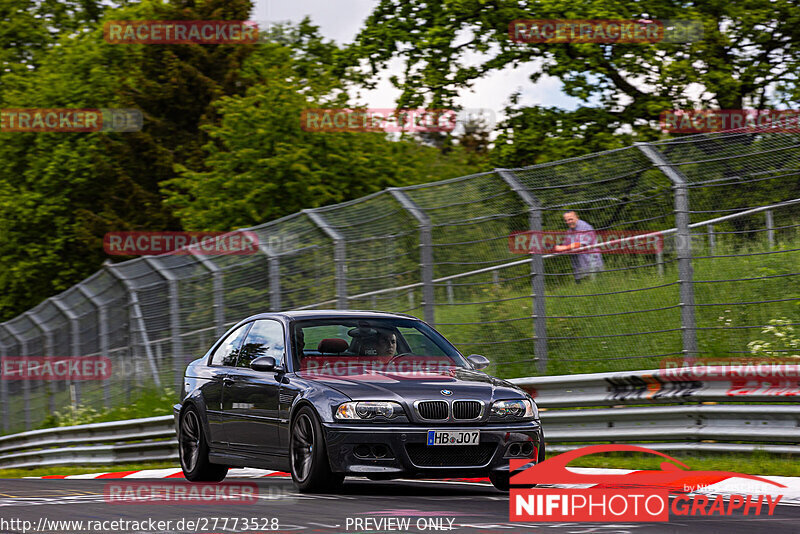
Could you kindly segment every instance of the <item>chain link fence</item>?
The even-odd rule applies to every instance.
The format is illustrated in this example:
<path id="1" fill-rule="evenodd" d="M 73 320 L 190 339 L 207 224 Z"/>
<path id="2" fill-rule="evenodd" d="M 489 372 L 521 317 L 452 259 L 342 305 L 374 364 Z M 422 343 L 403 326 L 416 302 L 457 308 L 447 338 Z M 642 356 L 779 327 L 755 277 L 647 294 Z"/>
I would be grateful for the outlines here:
<path id="1" fill-rule="evenodd" d="M 800 136 L 780 133 L 729 132 L 686 137 L 517 169 L 504 169 L 428 184 L 390 189 L 346 203 L 301 212 L 249 229 L 260 236 L 259 252 L 252 255 L 162 255 L 109 264 L 84 281 L 0 326 L 0 357 L 105 355 L 113 361 L 111 379 L 88 382 L 0 381 L 4 434 L 38 427 L 52 411 L 71 404 L 112 407 L 129 403 L 142 388 L 179 387 L 185 364 L 205 353 L 214 340 L 239 320 L 259 312 L 295 309 L 368 309 L 411 313 L 433 324 L 466 354 L 482 353 L 493 362 L 488 371 L 506 377 L 655 368 L 666 358 L 744 356 L 772 319 L 785 318 L 787 328 L 800 323 Z M 604 270 L 576 283 L 569 254 L 513 254 L 508 241 L 513 232 L 565 230 L 563 213 L 573 209 L 597 230 L 661 232 L 664 249 L 652 254 L 603 254 Z"/>

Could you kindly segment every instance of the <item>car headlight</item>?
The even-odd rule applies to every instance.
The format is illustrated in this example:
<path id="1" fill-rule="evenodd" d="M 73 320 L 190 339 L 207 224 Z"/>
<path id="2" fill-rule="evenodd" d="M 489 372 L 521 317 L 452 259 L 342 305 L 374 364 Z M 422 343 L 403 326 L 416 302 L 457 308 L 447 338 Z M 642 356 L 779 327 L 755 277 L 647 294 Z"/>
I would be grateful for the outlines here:
<path id="1" fill-rule="evenodd" d="M 400 404 L 395 402 L 383 401 L 361 401 L 357 402 L 347 402 L 338 406 L 335 415 L 336 419 L 347 420 L 364 420 L 373 419 L 377 417 L 391 418 L 397 415 L 403 414 L 403 410 Z"/>
<path id="2" fill-rule="evenodd" d="M 492 415 L 503 417 L 509 416 L 523 418 L 538 418 L 538 409 L 534 402 L 529 399 L 521 399 L 519 400 L 504 400 L 496 401 L 492 406 L 491 411 Z"/>

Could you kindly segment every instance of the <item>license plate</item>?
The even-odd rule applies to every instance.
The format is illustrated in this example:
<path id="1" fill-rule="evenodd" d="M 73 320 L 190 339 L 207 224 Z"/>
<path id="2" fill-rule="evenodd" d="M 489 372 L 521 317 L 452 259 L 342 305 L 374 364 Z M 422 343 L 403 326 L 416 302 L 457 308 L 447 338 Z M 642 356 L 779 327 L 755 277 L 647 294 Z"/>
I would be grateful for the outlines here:
<path id="1" fill-rule="evenodd" d="M 427 446 L 446 445 L 477 445 L 479 442 L 480 431 L 445 431 L 429 430 L 427 436 Z"/>

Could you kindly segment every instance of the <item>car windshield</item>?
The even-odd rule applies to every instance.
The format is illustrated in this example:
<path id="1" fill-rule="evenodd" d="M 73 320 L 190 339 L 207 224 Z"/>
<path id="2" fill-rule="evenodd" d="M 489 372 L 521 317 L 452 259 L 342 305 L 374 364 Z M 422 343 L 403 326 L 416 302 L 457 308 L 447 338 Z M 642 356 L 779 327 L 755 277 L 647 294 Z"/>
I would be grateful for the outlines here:
<path id="1" fill-rule="evenodd" d="M 295 369 L 302 371 L 332 371 L 361 372 L 367 369 L 394 372 L 437 372 L 456 367 L 470 367 L 464 357 L 440 334 L 423 322 L 413 319 L 391 318 L 326 318 L 295 321 L 291 330 Z"/>

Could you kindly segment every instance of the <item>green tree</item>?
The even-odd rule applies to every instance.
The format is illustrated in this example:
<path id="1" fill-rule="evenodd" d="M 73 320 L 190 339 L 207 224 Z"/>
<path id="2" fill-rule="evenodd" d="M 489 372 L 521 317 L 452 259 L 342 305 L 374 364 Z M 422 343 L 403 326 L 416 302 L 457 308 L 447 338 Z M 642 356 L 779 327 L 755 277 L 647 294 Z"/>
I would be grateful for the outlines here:
<path id="1" fill-rule="evenodd" d="M 143 132 L 78 134 L 0 132 L 0 292 L 0 317 L 8 318 L 89 275 L 107 258 L 102 249 L 102 236 L 109 230 L 142 229 L 180 229 L 180 223 L 163 204 L 159 183 L 174 176 L 174 166 L 194 162 L 202 165 L 203 123 L 215 120 L 210 103 L 219 97 L 245 90 L 238 78 L 241 59 L 251 52 L 254 45 L 108 45 L 102 37 L 103 20 L 161 19 L 172 20 L 197 19 L 247 19 L 250 3 L 213 1 L 195 6 L 194 2 L 147 2 L 108 12 L 103 19 L 60 36 L 57 43 L 38 54 L 34 45 L 26 45 L 37 66 L 6 70 L 3 82 L 4 107 L 69 108 L 138 108 L 145 116 Z M 12 26 L 24 27 L 30 12 L 20 9 Z"/>
<path id="2" fill-rule="evenodd" d="M 313 85 L 302 75 L 305 67 L 292 64 L 292 51 L 284 46 L 262 46 L 245 67 L 246 72 L 257 73 L 262 82 L 249 88 L 245 96 L 224 97 L 215 102 L 221 123 L 205 126 L 211 140 L 206 144 L 205 172 L 182 167 L 180 176 L 163 184 L 169 203 L 187 228 L 221 230 L 262 223 L 300 210 L 352 199 L 392 186 L 429 181 L 468 173 L 475 170 L 463 149 L 450 156 L 442 156 L 436 149 L 408 140 L 392 141 L 384 133 L 364 132 L 324 132 L 303 130 L 300 117 L 304 110 L 346 104 L 343 93 L 332 88 L 333 80 L 326 80 L 323 72 Z"/>
<path id="3" fill-rule="evenodd" d="M 562 0 L 519 2 L 508 0 L 380 0 L 342 63 L 357 71 L 367 84 L 374 83 L 375 75 L 392 60 L 400 57 L 405 63 L 403 75 L 390 78 L 402 92 L 397 105 L 443 107 L 451 105 L 460 90 L 470 87 L 476 80 L 506 67 L 529 68 L 531 83 L 546 75 L 560 79 L 564 92 L 594 108 L 589 129 L 577 137 L 580 142 L 593 137 L 595 146 L 610 147 L 617 145 L 599 130 L 606 127 L 650 136 L 661 111 L 699 106 L 734 109 L 750 106 L 759 108 L 800 102 L 800 85 L 796 76 L 800 60 L 800 12 L 792 0 L 751 0 L 737 3 L 658 0 L 632 1 L 610 4 L 604 0 L 593 0 L 579 4 Z M 513 42 L 508 34 L 510 21 L 519 19 L 689 19 L 702 22 L 704 38 L 691 43 L 619 44 L 534 44 Z M 533 114 L 537 121 L 549 124 L 568 119 L 568 114 L 557 110 L 520 112 L 524 116 Z M 571 123 L 584 120 L 585 110 L 569 117 Z M 366 73 L 356 66 L 365 59 L 370 68 Z M 545 149 L 538 157 L 549 157 Z"/>
<path id="4" fill-rule="evenodd" d="M 629 146 L 635 141 L 650 140 L 659 135 L 654 131 L 635 134 L 622 131 L 620 122 L 600 108 L 582 107 L 574 111 L 534 106 L 532 107 L 510 107 L 506 109 L 507 119 L 498 126 L 498 133 L 490 158 L 494 167 L 519 167 L 574 157 L 596 152 Z"/>
<path id="5" fill-rule="evenodd" d="M 67 35 L 97 23 L 106 8 L 112 5 L 94 0 L 1 0 L 0 5 L 0 102 L 2 102 L 2 78 L 4 74 L 13 72 L 20 73 L 37 68 L 48 49 L 55 44 L 60 36 Z"/>

